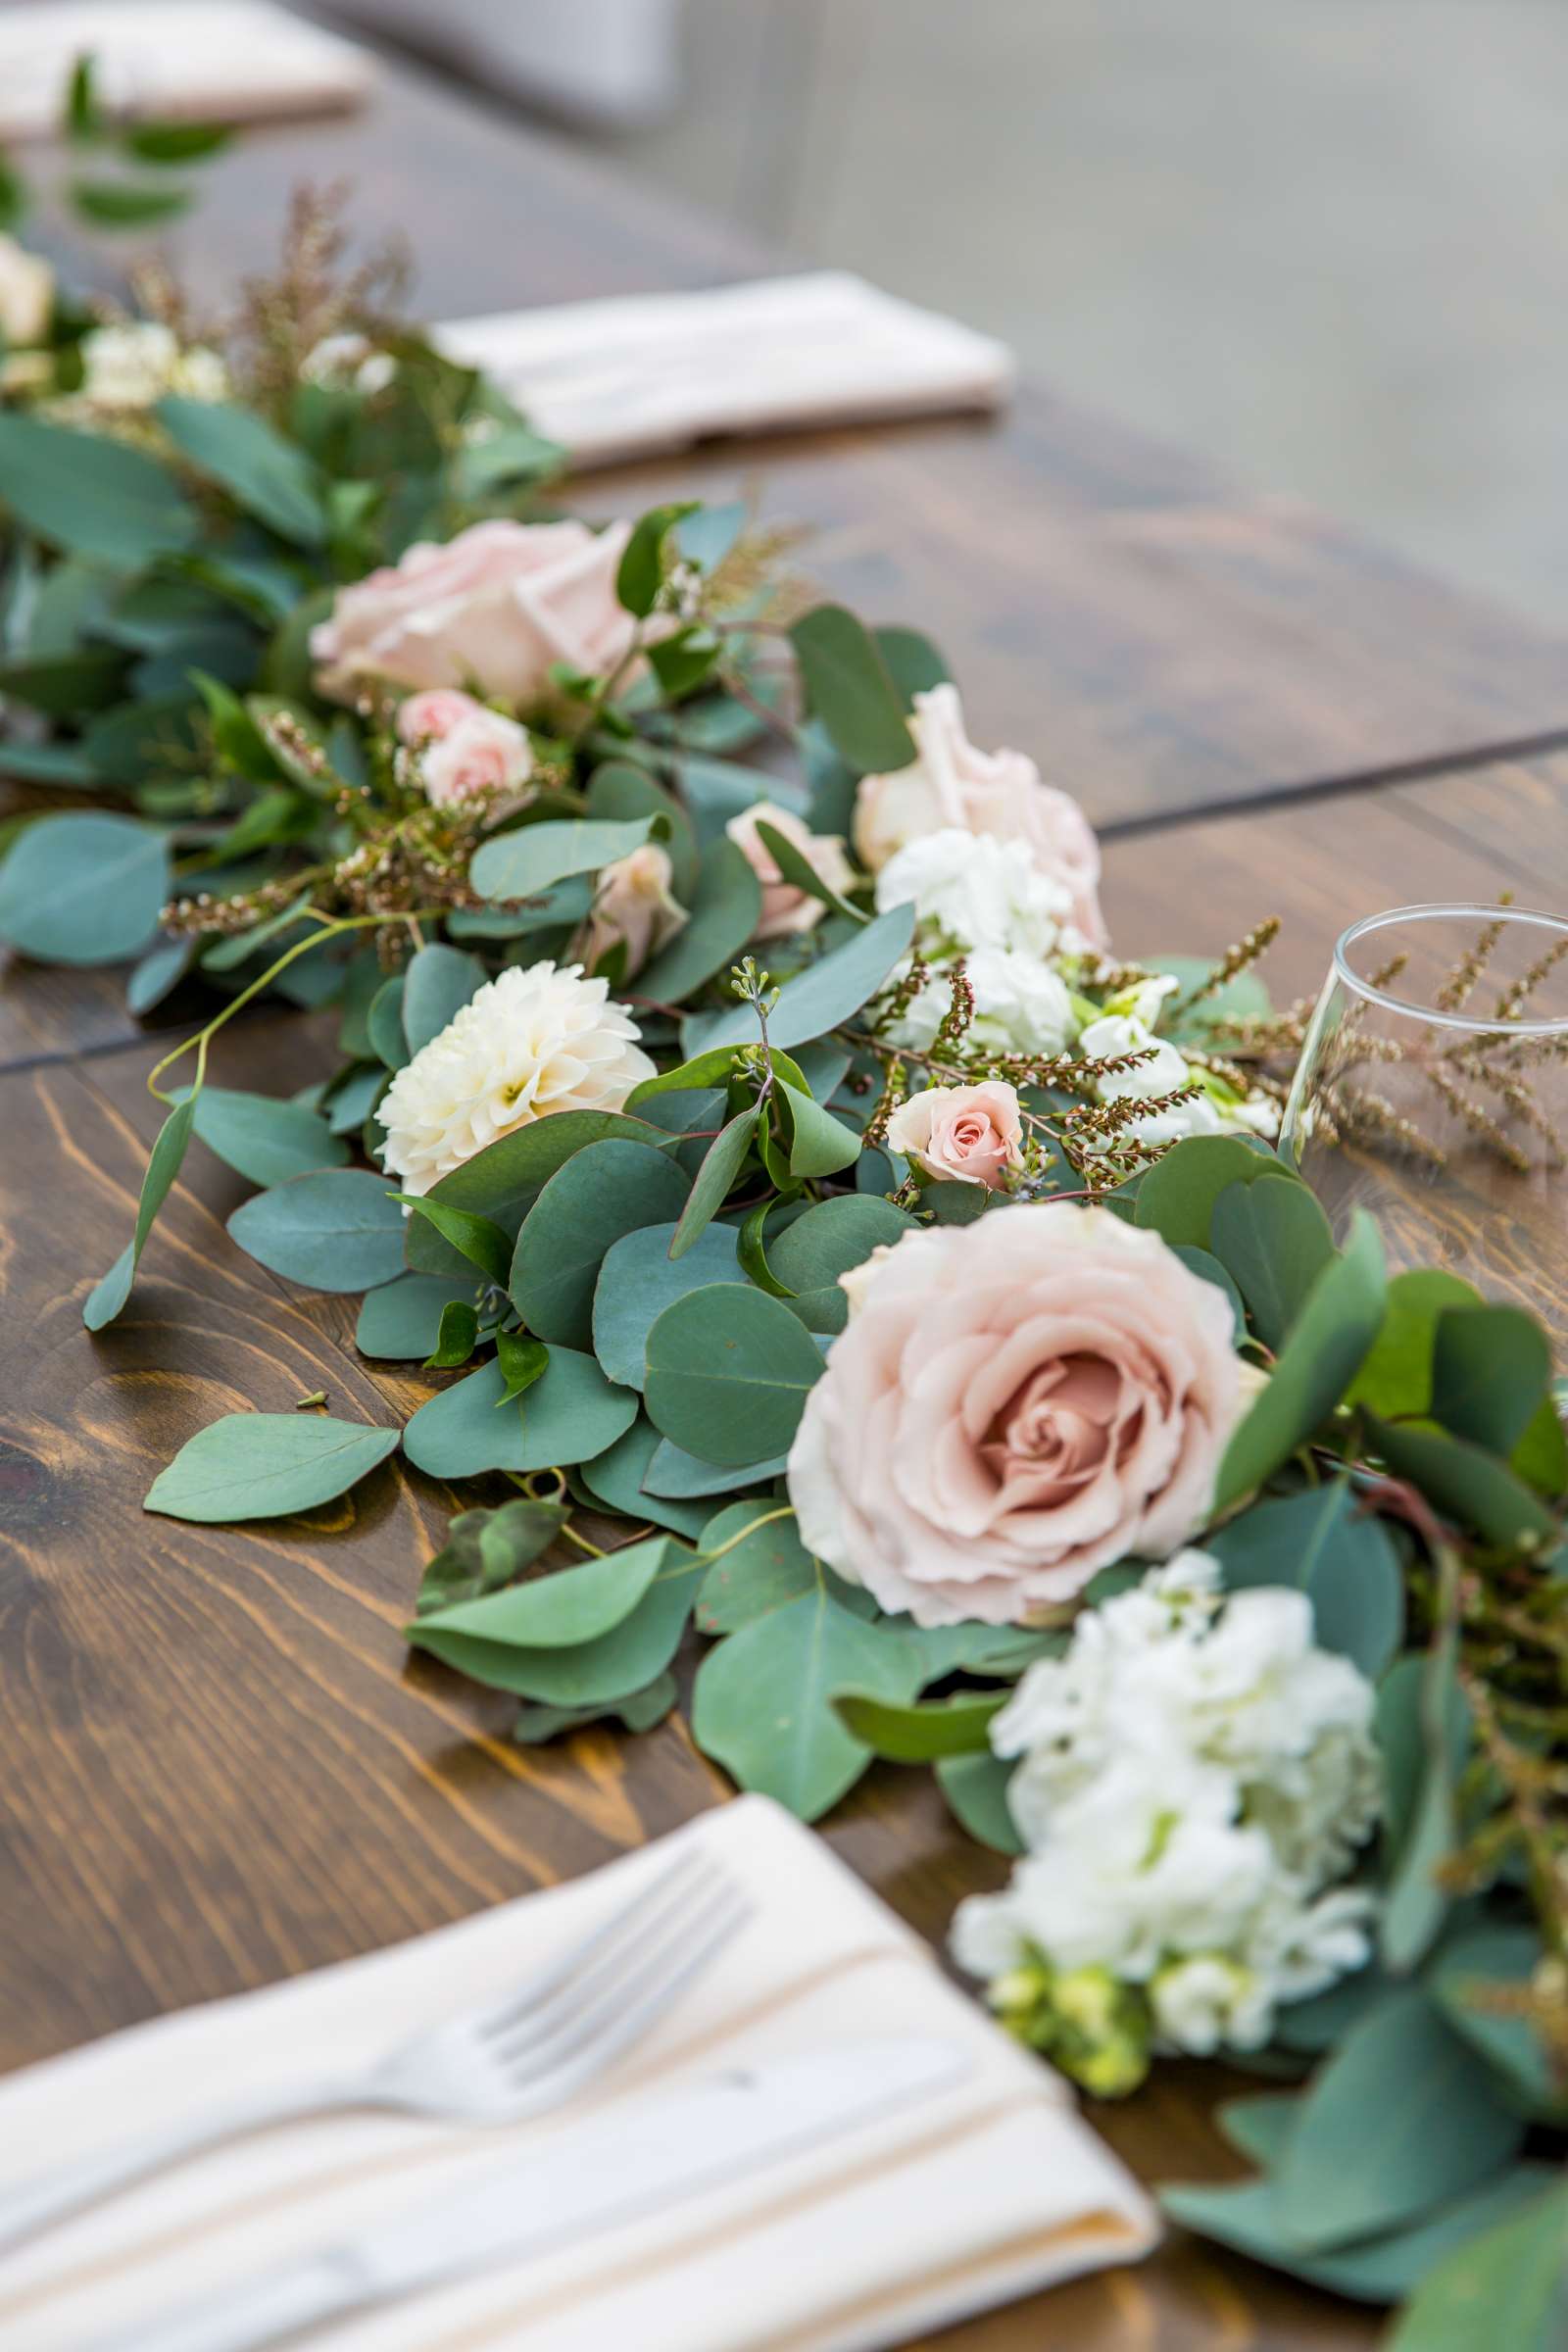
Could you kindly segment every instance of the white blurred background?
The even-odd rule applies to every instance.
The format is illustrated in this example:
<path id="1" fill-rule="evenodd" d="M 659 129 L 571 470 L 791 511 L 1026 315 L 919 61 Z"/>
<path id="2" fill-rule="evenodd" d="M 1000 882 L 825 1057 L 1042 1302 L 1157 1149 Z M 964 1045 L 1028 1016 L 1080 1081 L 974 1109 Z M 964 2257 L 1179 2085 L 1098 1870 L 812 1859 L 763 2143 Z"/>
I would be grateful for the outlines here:
<path id="1" fill-rule="evenodd" d="M 1246 480 L 1309 496 L 1408 551 L 1558 620 L 1568 619 L 1568 7 L 1563 0 L 335 0 L 335 13 L 389 26 L 507 101 L 548 111 L 627 170 L 657 178 L 808 259 L 843 263 L 1008 337 L 1029 366 L 1073 394 L 1226 459 Z"/>

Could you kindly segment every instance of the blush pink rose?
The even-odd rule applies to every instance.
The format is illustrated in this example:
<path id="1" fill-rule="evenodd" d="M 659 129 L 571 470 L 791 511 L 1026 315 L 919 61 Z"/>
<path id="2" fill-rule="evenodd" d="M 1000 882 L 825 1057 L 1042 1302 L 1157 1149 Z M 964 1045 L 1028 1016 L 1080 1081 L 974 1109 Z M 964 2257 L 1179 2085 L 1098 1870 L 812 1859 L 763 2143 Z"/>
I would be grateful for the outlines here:
<path id="1" fill-rule="evenodd" d="M 620 980 L 625 983 L 690 920 L 687 910 L 673 898 L 673 870 L 668 853 L 657 844 L 649 843 L 602 869 L 586 924 L 571 951 L 590 972 L 619 944 L 626 950 Z"/>
<path id="2" fill-rule="evenodd" d="M 841 893 L 855 886 L 857 878 L 839 837 L 813 834 L 797 813 L 763 800 L 727 821 L 726 834 L 741 850 L 762 885 L 761 909 L 753 937 L 759 941 L 811 929 L 827 911 L 824 902 L 784 878 L 776 861 L 760 837 L 758 825 L 764 822 L 798 850 L 816 874 L 832 889 Z"/>
<path id="3" fill-rule="evenodd" d="M 993 1190 L 1004 1190 L 1008 1171 L 1022 1166 L 1022 1128 L 1016 1090 L 1004 1082 L 989 1081 L 971 1085 L 928 1088 L 906 1099 L 892 1114 L 885 1137 L 890 1150 L 904 1154 L 934 1179 L 979 1184 Z"/>
<path id="4" fill-rule="evenodd" d="M 532 525 L 499 517 L 474 524 L 444 545 L 421 543 L 409 548 L 399 562 L 339 592 L 331 615 L 312 631 L 311 646 L 322 693 L 348 700 L 368 681 L 415 688 L 466 687 L 514 706 L 531 706 L 549 693 L 551 664 L 563 662 L 583 672 L 606 673 L 625 656 L 637 624 L 617 601 L 614 580 L 631 526 L 622 520 L 598 533 L 576 519 Z"/>
<path id="5" fill-rule="evenodd" d="M 983 753 L 968 740 L 957 689 L 948 682 L 916 695 L 909 724 L 919 754 L 915 762 L 900 771 L 863 777 L 858 785 L 854 825 L 854 848 L 873 874 L 910 841 L 950 826 L 1026 844 L 1040 871 L 1071 892 L 1073 923 L 1094 947 L 1104 948 L 1107 935 L 1098 897 L 1101 863 L 1098 841 L 1078 803 L 1068 794 L 1043 782 L 1034 760 L 1012 750 Z"/>
<path id="6" fill-rule="evenodd" d="M 1211 1505 L 1217 1462 L 1257 1383 L 1233 1350 L 1231 1307 L 1152 1231 L 1133 1228 L 1103 1209 L 1048 1203 L 995 1209 L 971 1224 L 912 1232 L 848 1283 L 852 1314 L 808 1400 L 787 1466 L 802 1543 L 891 1612 L 908 1611 L 921 1626 L 961 1622 L 1023 1623 L 1076 1596 L 1098 1568 L 1128 1556 L 1162 1561 L 1201 1527 Z"/>
<path id="7" fill-rule="evenodd" d="M 400 739 L 418 754 L 418 775 L 428 800 L 437 807 L 453 807 L 481 796 L 493 801 L 495 815 L 509 813 L 527 800 L 522 788 L 532 775 L 533 756 L 529 735 L 519 724 L 458 689 L 430 689 L 411 696 L 401 705 L 396 723 Z"/>

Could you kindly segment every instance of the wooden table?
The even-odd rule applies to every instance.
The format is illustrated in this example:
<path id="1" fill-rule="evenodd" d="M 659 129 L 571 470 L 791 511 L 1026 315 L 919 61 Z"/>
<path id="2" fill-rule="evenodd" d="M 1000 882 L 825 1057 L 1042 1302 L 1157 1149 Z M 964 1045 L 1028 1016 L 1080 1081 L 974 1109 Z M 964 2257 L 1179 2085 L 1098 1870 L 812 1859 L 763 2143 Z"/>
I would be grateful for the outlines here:
<path id="1" fill-rule="evenodd" d="M 246 1188 L 198 1150 L 163 1215 L 127 1315 L 97 1341 L 81 1329 L 80 1302 L 128 1231 L 156 1110 L 143 1082 L 160 1049 L 124 1018 L 113 980 L 13 967 L 0 990 L 0 1129 L 8 1189 L 0 1516 L 0 2069 L 141 2019 L 383 1945 L 596 1864 L 727 1796 L 677 1717 L 637 1741 L 592 1732 L 541 1750 L 509 1741 L 510 1705 L 407 1653 L 398 1630 L 454 1497 L 399 1463 L 306 1521 L 209 1530 L 142 1516 L 150 1477 L 194 1429 L 228 1408 L 281 1409 L 319 1387 L 337 1412 L 381 1420 L 410 1410 L 426 1389 L 352 1349 L 353 1302 L 297 1292 L 231 1247 L 220 1225 Z M 1288 920 L 1274 965 L 1280 995 L 1316 986 L 1339 927 L 1381 906 L 1448 893 L 1568 903 L 1568 645 L 1403 567 L 1288 502 L 1240 496 L 1207 466 L 1033 393 L 1004 427 L 962 422 L 781 442 L 589 481 L 584 503 L 607 514 L 658 491 L 758 482 L 768 509 L 820 523 L 811 567 L 877 619 L 915 619 L 940 636 L 966 690 L 976 739 L 1025 744 L 1107 830 L 1107 913 L 1126 948 L 1218 950 L 1266 910 Z M 411 226 L 430 313 L 713 279 L 765 266 L 740 241 L 552 145 L 395 74 L 362 121 L 255 137 L 220 168 L 213 200 L 185 240 L 203 279 L 262 261 L 291 179 L 352 172 L 369 224 Z M 1370 2346 L 1374 2317 L 1176 2235 L 1154 2259 L 945 2333 L 963 2352 L 1244 2352 Z M 824 1833 L 899 1911 L 937 1940 L 958 1896 L 1001 1871 L 956 1832 L 923 1779 L 879 1768 Z M 1225 2074 L 1166 2067 L 1140 2096 L 1094 2119 L 1145 2178 L 1224 2177 L 1243 2170 L 1207 2119 Z M 308 1022 L 279 1012 L 225 1034 L 217 1082 L 283 1092 L 313 1076 L 325 1051 Z"/>

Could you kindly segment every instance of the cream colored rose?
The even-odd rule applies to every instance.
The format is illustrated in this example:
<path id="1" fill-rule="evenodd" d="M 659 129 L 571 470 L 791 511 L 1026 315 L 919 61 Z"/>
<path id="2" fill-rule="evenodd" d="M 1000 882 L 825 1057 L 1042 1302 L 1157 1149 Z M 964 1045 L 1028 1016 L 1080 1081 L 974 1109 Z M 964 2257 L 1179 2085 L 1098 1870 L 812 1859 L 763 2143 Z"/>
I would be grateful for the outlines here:
<path id="1" fill-rule="evenodd" d="M 531 525 L 500 517 L 474 524 L 445 545 L 416 543 L 397 563 L 339 592 L 330 617 L 313 629 L 311 643 L 321 692 L 347 700 L 366 682 L 381 681 L 413 688 L 462 687 L 520 708 L 535 704 L 548 694 L 553 663 L 599 675 L 613 669 L 630 647 L 636 624 L 617 601 L 614 582 L 631 525 L 619 521 L 598 534 L 576 519 Z"/>
<path id="2" fill-rule="evenodd" d="M 764 822 L 800 852 L 814 872 L 832 889 L 841 893 L 855 886 L 856 876 L 839 837 L 813 834 L 798 814 L 764 800 L 735 815 L 726 825 L 726 834 L 741 849 L 762 885 L 761 912 L 753 935 L 757 941 L 811 929 L 827 911 L 825 903 L 784 878 L 777 863 L 760 839 L 758 825 Z"/>
<path id="3" fill-rule="evenodd" d="M 958 690 L 947 682 L 916 696 L 909 725 L 917 747 L 917 760 L 901 771 L 863 777 L 858 789 L 853 844 L 863 864 L 874 873 L 909 842 L 947 827 L 1027 844 L 1039 872 L 1064 885 L 1070 893 L 1072 920 L 1090 943 L 1102 948 L 1107 938 L 1098 897 L 1101 862 L 1097 839 L 1075 799 L 1043 781 L 1033 760 L 1009 749 L 984 754 L 967 739 Z"/>
<path id="4" fill-rule="evenodd" d="M 896 1109 L 885 1132 L 888 1149 L 904 1154 L 934 1179 L 980 1185 L 992 1190 L 1004 1190 L 1008 1171 L 1023 1166 L 1021 1119 L 1016 1090 L 1004 1082 L 988 1081 L 972 1085 L 928 1088 L 906 1099 Z"/>
<path id="5" fill-rule="evenodd" d="M 673 871 L 668 853 L 656 843 L 649 843 L 602 869 L 588 919 L 572 950 L 590 971 L 619 944 L 627 951 L 621 978 L 630 979 L 689 921 L 688 913 L 673 897 Z"/>
<path id="6" fill-rule="evenodd" d="M 418 753 L 418 776 L 429 802 L 438 807 L 454 807 L 483 797 L 491 800 L 495 816 L 505 814 L 523 805 L 528 796 L 521 790 L 533 772 L 532 743 L 524 727 L 458 689 L 431 689 L 409 697 L 400 708 L 396 724 L 401 740 Z"/>
<path id="7" fill-rule="evenodd" d="M 0 334 L 8 346 L 37 345 L 47 337 L 53 313 L 55 280 L 53 270 L 47 261 L 26 249 L 11 236 L 0 231 Z"/>
<path id="8" fill-rule="evenodd" d="M 892 1612 L 908 1611 L 918 1624 L 1023 1622 L 1077 1594 L 1098 1568 L 1125 1557 L 1164 1560 L 1205 1522 L 1225 1443 L 1256 1387 L 1233 1350 L 1231 1310 L 1222 1293 L 1193 1273 L 1155 1233 L 1126 1225 L 1106 1210 L 1045 1202 L 995 1209 L 971 1224 L 906 1234 L 852 1292 L 852 1314 L 809 1396 L 788 1462 L 788 1482 L 803 1544 Z"/>

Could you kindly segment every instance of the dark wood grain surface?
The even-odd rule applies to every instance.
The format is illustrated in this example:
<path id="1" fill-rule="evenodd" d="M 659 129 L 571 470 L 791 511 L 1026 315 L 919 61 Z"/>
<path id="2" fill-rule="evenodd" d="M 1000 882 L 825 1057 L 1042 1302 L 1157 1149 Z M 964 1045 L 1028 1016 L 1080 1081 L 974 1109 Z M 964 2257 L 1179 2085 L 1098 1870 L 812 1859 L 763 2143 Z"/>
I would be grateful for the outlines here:
<path id="1" fill-rule="evenodd" d="M 80 1328 L 81 1298 L 127 1230 L 157 1108 L 144 1085 L 154 1047 L 16 1069 L 0 1077 L 0 1158 L 6 1178 L 5 1447 L 0 1463 L 6 1552 L 0 1590 L 0 2066 L 45 2055 L 117 2026 L 380 1945 L 593 1864 L 725 1796 L 677 1721 L 636 1742 L 592 1732 L 556 1748 L 520 1751 L 507 1740 L 510 1705 L 406 1654 L 398 1630 L 451 1497 L 395 1464 L 309 1521 L 201 1530 L 142 1515 L 139 1500 L 156 1470 L 198 1426 L 229 1408 L 282 1409 L 318 1388 L 341 1414 L 384 1422 L 406 1414 L 426 1385 L 360 1360 L 351 1345 L 353 1302 L 297 1292 L 231 1247 L 220 1222 L 247 1188 L 198 1146 L 160 1223 L 126 1317 L 97 1340 Z M 1410 894 L 1496 890 L 1530 865 L 1543 775 L 1494 772 L 1181 827 L 1108 848 L 1107 904 L 1118 938 L 1218 950 L 1266 907 L 1287 918 L 1277 959 L 1282 992 L 1313 986 L 1344 920 Z M 952 2337 L 972 2347 L 1310 2347 L 1371 2342 L 1366 2317 L 1179 2238 L 1136 2275 L 1081 2284 Z M 922 1776 L 876 1773 L 824 1833 L 898 1910 L 938 1940 L 956 1899 L 998 1869 L 956 1831 Z M 1236 2169 L 1206 2115 L 1227 2082 L 1212 2070 L 1169 2070 L 1136 2100 L 1095 2118 L 1145 2178 L 1218 2175 Z M 214 1079 L 279 1091 L 305 1082 L 328 1050 L 315 1024 L 279 1013 L 224 1037 Z M 1466 834 L 1479 807 L 1495 837 L 1490 857 Z"/>
<path id="2" fill-rule="evenodd" d="M 427 1387 L 357 1357 L 351 1302 L 297 1292 L 232 1248 L 221 1221 L 247 1188 L 194 1145 L 122 1322 L 95 1341 L 80 1326 L 81 1299 L 126 1235 L 157 1109 L 144 1085 L 158 1049 L 135 1038 L 107 980 L 15 968 L 0 999 L 0 1148 L 5 1314 L 0 1336 L 0 2069 L 43 2057 L 128 2023 L 388 1943 L 594 1864 L 726 1797 L 726 1784 L 693 1749 L 679 1718 L 637 1741 L 591 1732 L 545 1750 L 509 1741 L 510 1705 L 407 1653 L 398 1632 L 452 1497 L 395 1462 L 309 1520 L 200 1530 L 141 1513 L 153 1473 L 194 1430 L 226 1408 L 283 1409 L 318 1388 L 348 1417 L 402 1418 Z M 1207 471 L 1040 399 L 1004 431 L 959 424 L 798 444 L 764 453 L 773 501 L 823 524 L 812 562 L 875 613 L 933 625 L 970 687 L 977 737 L 1024 742 L 1102 815 L 1166 815 L 1329 775 L 1352 787 L 1310 803 L 1227 814 L 1107 844 L 1107 911 L 1126 949 L 1218 950 L 1266 910 L 1287 921 L 1273 963 L 1279 996 L 1315 987 L 1339 928 L 1377 906 L 1450 894 L 1568 901 L 1568 760 L 1482 763 L 1423 784 L 1376 783 L 1386 768 L 1568 726 L 1568 663 L 1548 642 L 1408 575 L 1303 514 L 1217 489 Z M 297 171 L 360 172 L 374 215 L 416 220 L 434 309 L 703 280 L 754 266 L 735 242 L 562 153 L 397 80 L 368 121 L 255 140 L 225 170 L 201 251 L 255 261 Z M 1315 2352 L 1372 2344 L 1373 2318 L 1177 2235 L 1148 2266 L 1066 2288 L 943 2335 L 956 2352 Z M 956 1901 L 1001 1867 L 958 1835 L 923 1777 L 879 1768 L 824 1832 L 903 1916 L 939 1940 Z M 1140 2096 L 1094 2119 L 1145 2178 L 1221 2177 L 1241 2170 L 1209 2121 L 1223 2071 L 1165 2069 Z M 267 1013 L 224 1034 L 211 1073 L 217 1083 L 291 1092 L 325 1065 L 323 1033 L 299 1016 Z M 733 482 L 744 466 L 729 454 L 645 476 Z M 591 485 L 606 511 L 629 490 Z"/>

